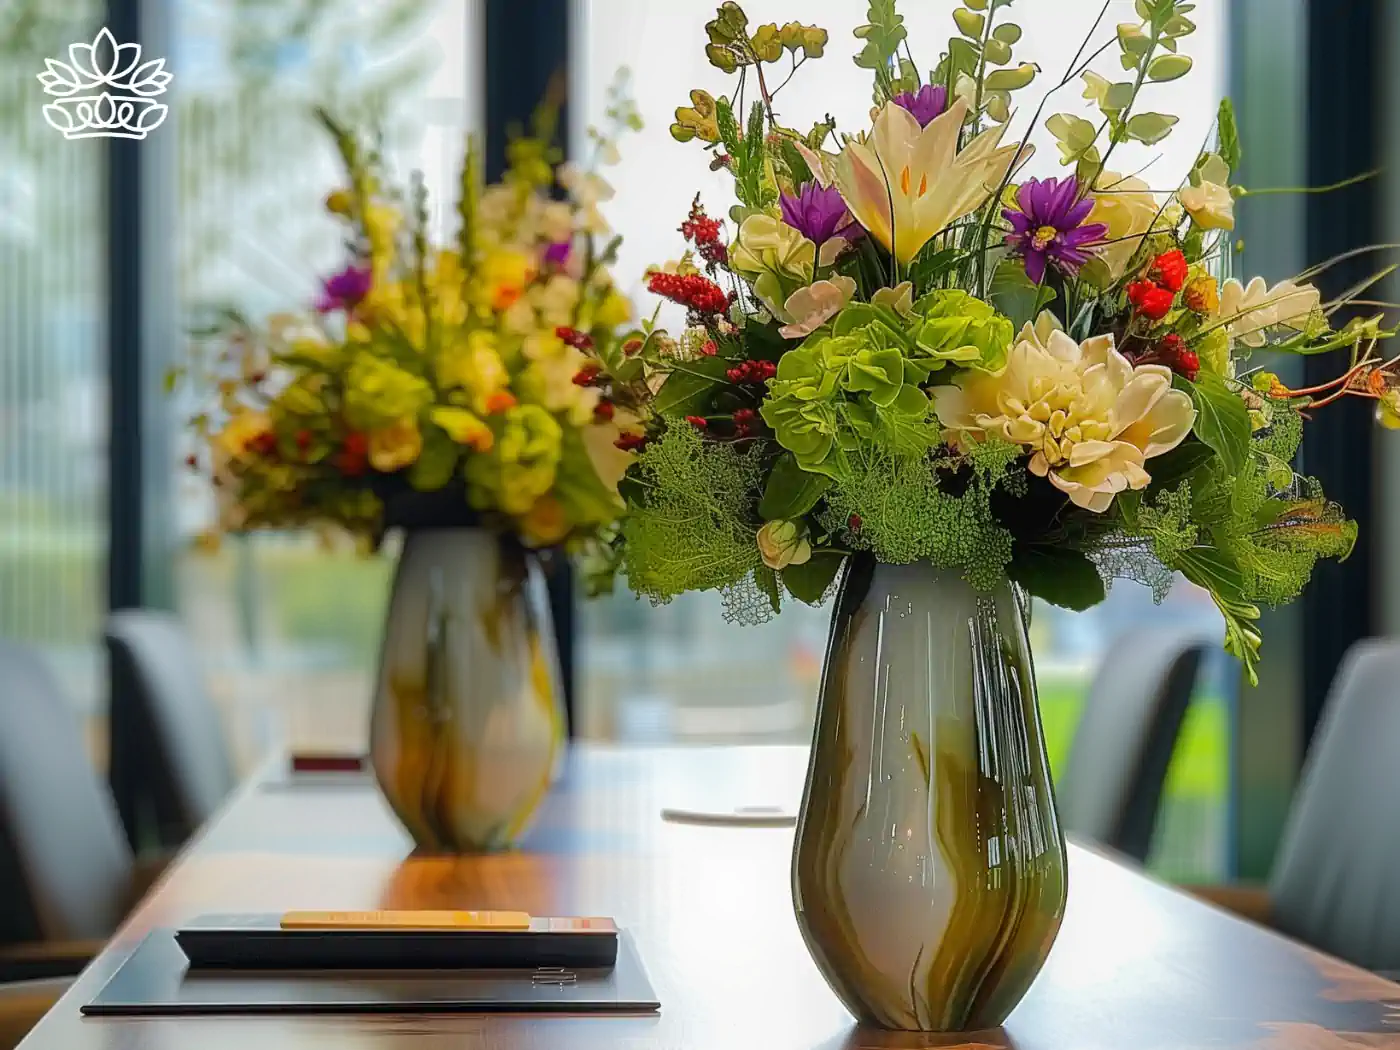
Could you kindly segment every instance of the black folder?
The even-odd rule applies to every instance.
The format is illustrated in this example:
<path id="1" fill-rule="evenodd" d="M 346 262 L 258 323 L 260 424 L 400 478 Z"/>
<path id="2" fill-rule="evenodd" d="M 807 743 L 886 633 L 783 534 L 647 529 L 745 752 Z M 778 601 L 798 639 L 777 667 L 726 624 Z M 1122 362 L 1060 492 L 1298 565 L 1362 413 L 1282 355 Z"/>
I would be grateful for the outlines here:
<path id="1" fill-rule="evenodd" d="M 633 1013 L 655 1012 L 660 1006 L 632 941 L 624 932 L 620 937 L 616 964 L 609 968 L 576 968 L 546 967 L 505 970 L 276 970 L 192 969 L 169 929 L 157 929 L 144 940 L 82 1012 L 91 1016 L 156 1016 L 238 1014 L 468 1012 Z"/>

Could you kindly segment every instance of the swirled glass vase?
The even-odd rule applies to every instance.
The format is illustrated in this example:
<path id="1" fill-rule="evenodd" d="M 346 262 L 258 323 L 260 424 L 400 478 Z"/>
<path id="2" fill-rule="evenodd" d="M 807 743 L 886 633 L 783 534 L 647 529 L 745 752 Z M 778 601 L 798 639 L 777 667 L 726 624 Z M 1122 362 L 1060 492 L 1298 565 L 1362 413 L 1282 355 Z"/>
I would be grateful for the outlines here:
<path id="1" fill-rule="evenodd" d="M 564 745 L 566 728 L 555 641 L 544 578 L 535 556 L 513 540 L 480 527 L 414 528 L 406 534 L 391 593 L 371 722 L 371 764 L 385 797 L 422 852 L 467 853 L 508 849 L 525 833 L 552 782 Z"/>
<path id="2" fill-rule="evenodd" d="M 956 574 L 921 564 L 894 567 L 856 556 L 847 567 L 834 611 L 810 761 L 794 850 L 792 877 L 797 920 L 815 962 L 837 995 L 861 1021 L 890 1029 L 941 1032 L 975 1031 L 999 1026 L 1026 993 L 1049 953 L 1063 915 L 1067 882 L 1065 844 L 1057 816 L 1039 714 L 1023 596 L 1008 583 L 981 594 Z"/>

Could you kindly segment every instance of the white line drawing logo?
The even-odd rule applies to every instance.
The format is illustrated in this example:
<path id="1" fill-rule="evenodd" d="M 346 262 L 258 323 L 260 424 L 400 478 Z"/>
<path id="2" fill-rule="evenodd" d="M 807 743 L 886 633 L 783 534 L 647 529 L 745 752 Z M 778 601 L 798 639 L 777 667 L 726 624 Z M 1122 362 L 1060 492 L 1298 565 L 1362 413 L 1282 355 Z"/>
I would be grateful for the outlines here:
<path id="1" fill-rule="evenodd" d="M 164 69 L 164 58 L 141 63 L 141 44 L 134 43 L 118 44 L 109 30 L 104 26 L 90 44 L 80 43 L 68 46 L 70 63 L 46 58 L 47 71 L 36 74 L 46 93 L 59 99 L 43 107 L 44 120 L 70 140 L 107 137 L 143 140 L 165 120 L 169 107 L 157 101 L 174 77 Z"/>

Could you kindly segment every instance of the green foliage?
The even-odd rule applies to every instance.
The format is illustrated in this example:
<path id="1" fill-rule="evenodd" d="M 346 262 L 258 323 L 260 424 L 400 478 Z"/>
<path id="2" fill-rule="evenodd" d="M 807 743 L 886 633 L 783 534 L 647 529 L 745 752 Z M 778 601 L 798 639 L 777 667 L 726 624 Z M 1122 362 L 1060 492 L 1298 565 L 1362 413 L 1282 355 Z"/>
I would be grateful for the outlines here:
<path id="1" fill-rule="evenodd" d="M 798 464 L 794 455 L 786 453 L 776 460 L 771 471 L 758 509 L 759 515 L 764 521 L 793 520 L 800 518 L 812 510 L 830 485 L 830 478 L 803 470 Z"/>
<path id="2" fill-rule="evenodd" d="M 651 407 L 657 414 L 681 417 L 688 415 L 701 414 L 715 391 L 724 381 L 726 371 L 732 363 L 720 357 L 708 357 L 680 364 L 675 364 Z"/>
<path id="3" fill-rule="evenodd" d="M 660 605 L 687 591 L 734 587 L 761 565 L 753 512 L 754 495 L 762 484 L 763 465 L 757 451 L 744 452 L 731 444 L 705 442 L 693 428 L 675 425 L 649 444 L 640 456 L 632 477 L 641 490 L 641 501 L 634 504 L 621 529 L 625 544 L 623 566 L 630 588 Z"/>
<path id="4" fill-rule="evenodd" d="M 855 28 L 854 35 L 865 43 L 855 60 L 857 66 L 874 71 L 879 83 L 881 76 L 888 77 L 888 70 L 900 47 L 907 37 L 907 29 L 902 15 L 898 14 L 895 0 L 870 0 L 867 13 L 868 22 Z"/>
<path id="5" fill-rule="evenodd" d="M 817 551 L 805 564 L 788 566 L 781 574 L 783 585 L 793 597 L 809 605 L 818 605 L 829 591 L 844 561 L 845 555 L 829 551 Z"/>
<path id="6" fill-rule="evenodd" d="M 821 521 L 830 530 L 843 536 L 853 549 L 871 551 L 882 563 L 905 564 L 926 560 L 940 568 L 957 568 L 973 586 L 989 590 L 1006 577 L 1013 553 L 1013 537 L 997 521 L 990 506 L 993 492 L 1014 477 L 1010 469 L 1019 456 L 1019 448 L 991 441 L 975 448 L 969 457 L 955 464 L 941 464 L 924 457 L 890 455 L 874 452 L 864 456 L 849 477 L 839 479 L 828 494 Z M 964 488 L 958 494 L 940 484 L 940 467 L 957 467 Z"/>
<path id="7" fill-rule="evenodd" d="M 1197 410 L 1196 436 L 1218 454 L 1229 472 L 1242 470 L 1250 450 L 1251 423 L 1248 408 L 1237 392 L 1221 376 L 1203 372 L 1194 383 L 1188 384 Z"/>
<path id="8" fill-rule="evenodd" d="M 919 351 L 932 357 L 934 371 L 947 363 L 955 363 L 995 373 L 1006 365 L 1015 331 L 1012 321 L 999 313 L 989 304 L 960 289 L 930 292 L 914 305 L 913 336 Z"/>
<path id="9" fill-rule="evenodd" d="M 1106 596 L 1105 584 L 1096 566 L 1084 553 L 1068 548 L 1022 546 L 1018 548 L 1008 568 L 1009 578 L 1025 587 L 1030 594 L 1054 605 L 1074 611 L 1084 611 L 1102 602 Z"/>
<path id="10" fill-rule="evenodd" d="M 1218 114 L 1218 132 L 1219 154 L 1232 171 L 1238 171 L 1242 158 L 1242 150 L 1232 101 L 1227 97 L 1221 101 Z"/>

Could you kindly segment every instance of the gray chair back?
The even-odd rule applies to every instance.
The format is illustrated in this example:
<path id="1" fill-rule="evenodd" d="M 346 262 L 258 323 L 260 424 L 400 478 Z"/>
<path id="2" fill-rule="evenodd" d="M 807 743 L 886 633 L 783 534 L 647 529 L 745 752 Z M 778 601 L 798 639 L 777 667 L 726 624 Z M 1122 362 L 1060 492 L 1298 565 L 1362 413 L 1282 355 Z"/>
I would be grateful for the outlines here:
<path id="1" fill-rule="evenodd" d="M 113 783 L 132 844 L 145 845 L 132 821 L 141 819 L 128 794 L 148 802 L 155 813 L 159 846 L 179 846 L 210 817 L 235 786 L 235 776 L 221 721 L 204 683 L 192 639 L 176 616 L 162 611 L 133 609 L 114 612 L 107 623 L 106 638 L 112 663 L 113 697 Z M 130 764 L 115 752 L 118 739 L 140 750 L 142 761 Z M 138 768 L 118 768 L 119 761 Z"/>
<path id="2" fill-rule="evenodd" d="M 88 757 L 77 716 L 50 670 L 36 654 L 12 642 L 0 641 L 0 862 L 0 896 L 3 927 L 0 937 L 7 942 L 106 939 L 125 914 L 131 890 L 133 859 L 122 833 L 113 802 Z"/>
<path id="3" fill-rule="evenodd" d="M 1284 932 L 1360 966 L 1381 971 L 1400 971 L 1400 821 L 1396 814 L 1400 796 L 1400 642 L 1362 642 L 1349 652 L 1333 683 L 1290 812 L 1271 880 L 1272 922 Z"/>
<path id="4" fill-rule="evenodd" d="M 1149 852 L 1166 775 L 1196 680 L 1201 660 L 1210 647 L 1199 631 L 1141 630 L 1119 638 L 1109 648 L 1093 680 L 1072 744 L 1066 769 L 1056 785 L 1057 800 L 1066 832 L 1094 840 L 1141 863 Z"/>

